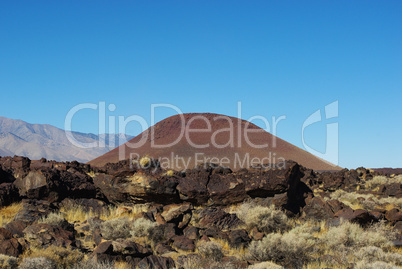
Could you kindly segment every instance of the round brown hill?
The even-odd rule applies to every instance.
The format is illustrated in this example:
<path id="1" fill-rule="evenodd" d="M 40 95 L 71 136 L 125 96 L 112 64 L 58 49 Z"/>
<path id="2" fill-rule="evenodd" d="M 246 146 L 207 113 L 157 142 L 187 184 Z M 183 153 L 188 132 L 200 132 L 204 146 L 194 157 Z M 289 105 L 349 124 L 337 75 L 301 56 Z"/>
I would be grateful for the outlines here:
<path id="1" fill-rule="evenodd" d="M 102 166 L 108 163 L 112 163 L 138 156 L 149 156 L 160 160 L 163 167 L 178 170 L 192 168 L 201 163 L 210 162 L 229 167 L 234 170 L 255 166 L 261 163 L 278 163 L 284 160 L 293 160 L 306 167 L 316 170 L 337 170 L 341 168 L 317 157 L 273 135 L 250 122 L 240 119 L 223 115 L 208 113 L 188 113 L 171 116 L 159 122 L 125 144 L 89 162 L 93 166 Z"/>

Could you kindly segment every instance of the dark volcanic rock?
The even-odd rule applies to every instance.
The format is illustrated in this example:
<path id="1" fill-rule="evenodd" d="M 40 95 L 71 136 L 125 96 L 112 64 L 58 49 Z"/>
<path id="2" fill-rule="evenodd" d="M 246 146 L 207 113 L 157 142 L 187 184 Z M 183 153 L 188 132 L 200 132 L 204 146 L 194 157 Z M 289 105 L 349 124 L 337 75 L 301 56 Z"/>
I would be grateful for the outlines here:
<path id="1" fill-rule="evenodd" d="M 113 253 L 115 254 L 122 255 L 129 255 L 133 257 L 141 257 L 141 258 L 152 254 L 151 250 L 129 239 L 116 239 L 118 240 L 112 242 L 113 249 Z"/>
<path id="2" fill-rule="evenodd" d="M 186 251 L 194 251 L 195 249 L 195 245 L 194 240 L 192 240 L 188 238 L 185 236 L 175 236 L 173 239 L 173 244 L 172 244 L 174 248 Z"/>
<path id="3" fill-rule="evenodd" d="M 395 223 L 399 221 L 402 221 L 402 212 L 401 212 L 397 209 L 395 208 L 390 210 L 385 213 L 385 218 L 392 223 Z"/>
<path id="4" fill-rule="evenodd" d="M 47 168 L 45 169 L 31 171 L 24 177 L 17 178 L 14 183 L 18 188 L 21 196 L 27 197 L 31 199 L 38 199 L 47 200 L 52 202 L 59 201 L 66 197 L 75 198 L 79 198 L 83 197 L 88 198 L 95 198 L 96 194 L 96 190 L 91 177 L 87 175 L 74 170 L 73 173 L 65 171 L 60 171 L 56 169 L 51 169 Z"/>
<path id="5" fill-rule="evenodd" d="M 318 220 L 324 220 L 332 218 L 334 215 L 334 213 L 330 205 L 320 197 L 313 197 L 307 204 L 303 209 L 306 218 Z"/>
<path id="6" fill-rule="evenodd" d="M 229 231 L 228 236 L 229 242 L 232 247 L 243 247 L 247 246 L 250 242 L 251 240 L 246 230 L 242 229 L 238 230 Z"/>
<path id="7" fill-rule="evenodd" d="M 46 247 L 50 245 L 60 246 L 62 247 L 66 247 L 74 245 L 74 236 L 73 232 L 64 230 L 60 227 L 42 223 L 39 224 L 34 224 L 28 227 L 23 231 L 25 239 L 29 242 L 31 246 L 40 247 L 38 248 Z"/>
<path id="8" fill-rule="evenodd" d="M 201 226 L 206 228 L 211 227 L 217 228 L 222 230 L 225 229 L 233 229 L 244 223 L 235 215 L 237 214 L 231 214 L 227 213 L 221 209 L 219 208 L 205 208 L 207 209 L 203 209 L 198 212 L 198 216 L 200 220 L 199 223 Z"/>
<path id="9" fill-rule="evenodd" d="M 20 198 L 18 188 L 15 187 L 14 184 L 10 183 L 1 183 L 0 186 L 0 207 L 7 206 L 14 202 L 18 201 Z"/>
<path id="10" fill-rule="evenodd" d="M 31 163 L 30 159 L 25 157 L 19 156 L 16 156 L 12 157 L 1 157 L 0 160 L 0 165 L 4 171 L 5 171 L 9 174 L 13 175 L 14 178 L 21 178 L 25 177 L 28 173 L 30 169 L 30 163 Z"/>
<path id="11" fill-rule="evenodd" d="M 354 210 L 350 208 L 346 208 L 339 211 L 335 214 L 335 217 L 339 218 L 353 222 L 358 223 L 363 226 L 366 226 L 378 220 L 375 216 L 371 215 L 368 211 L 361 209 Z"/>
<path id="12" fill-rule="evenodd" d="M 153 268 L 158 269 L 167 269 L 176 268 L 175 263 L 172 258 L 168 257 L 164 257 L 153 255 L 151 255 L 141 260 L 137 265 L 138 268 L 143 269 Z"/>
<path id="13" fill-rule="evenodd" d="M 141 169 L 140 171 L 126 171 L 113 175 L 100 174 L 94 178 L 95 187 L 99 188 L 109 201 L 113 203 L 130 202 L 138 203 L 151 202 L 161 203 L 164 204 L 178 202 L 179 200 L 179 196 L 176 189 L 178 182 L 174 177 L 160 176 Z"/>
<path id="14" fill-rule="evenodd" d="M 21 221 L 30 224 L 38 220 L 43 217 L 48 215 L 48 214 L 56 209 L 50 202 L 46 201 L 38 200 L 37 200 L 26 199 L 22 200 L 22 210 L 19 211 L 14 218 L 15 221 Z"/>
<path id="15" fill-rule="evenodd" d="M 237 203 L 243 201 L 247 196 L 244 183 L 242 179 L 233 174 L 225 174 L 213 173 L 210 177 L 207 187 L 210 199 L 212 200 L 214 205 L 225 205 Z"/>
<path id="16" fill-rule="evenodd" d="M 22 254 L 23 249 L 21 245 L 16 238 L 11 238 L 6 240 L 0 241 L 0 254 L 17 257 L 18 256 L 21 254 Z"/>
<path id="17" fill-rule="evenodd" d="M 177 187 L 180 196 L 180 200 L 187 201 L 197 204 L 203 204 L 207 202 L 209 198 L 209 194 L 207 189 L 207 185 L 213 168 L 204 169 L 198 168 L 194 168 L 196 169 L 187 170 L 184 177 L 179 178 L 179 183 Z"/>

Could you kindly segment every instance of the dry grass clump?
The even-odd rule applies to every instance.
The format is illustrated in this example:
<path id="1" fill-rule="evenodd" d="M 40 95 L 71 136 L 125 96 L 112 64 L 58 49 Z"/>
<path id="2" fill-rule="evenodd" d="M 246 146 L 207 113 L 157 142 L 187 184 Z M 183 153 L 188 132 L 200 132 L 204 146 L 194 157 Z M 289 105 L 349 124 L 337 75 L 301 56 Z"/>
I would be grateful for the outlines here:
<path id="1" fill-rule="evenodd" d="M 9 223 L 22 208 L 22 204 L 20 201 L 19 203 L 15 203 L 8 206 L 4 207 L 0 209 L 0 227 L 2 227 Z"/>
<path id="2" fill-rule="evenodd" d="M 280 210 L 275 209 L 275 206 L 265 207 L 248 202 L 241 204 L 236 213 L 239 218 L 246 223 L 248 229 L 251 229 L 255 227 L 261 232 L 267 233 L 276 232 L 282 232 L 288 230 L 290 227 L 288 219 L 284 212 Z"/>
<path id="3" fill-rule="evenodd" d="M 21 269 L 55 269 L 58 267 L 56 263 L 53 261 L 44 257 L 27 257 L 26 259 L 25 257 L 18 268 Z"/>
<path id="4" fill-rule="evenodd" d="M 124 218 L 119 218 L 108 220 L 102 223 L 100 227 L 103 237 L 108 240 L 115 240 L 121 238 L 137 237 L 141 237 L 150 236 L 151 230 L 157 226 L 157 224 L 149 220 L 143 219 L 145 218 L 140 218 L 134 221 L 126 217 L 122 217 Z"/>
<path id="5" fill-rule="evenodd" d="M 124 218 L 119 218 L 108 220 L 102 223 L 101 226 L 101 232 L 104 238 L 108 240 L 115 240 L 121 238 L 126 238 L 130 237 L 130 233 L 132 228 L 132 225 L 133 221 L 126 217 L 122 217 Z"/>
<path id="6" fill-rule="evenodd" d="M 112 262 L 103 261 L 105 262 L 99 262 L 94 259 L 88 259 L 86 260 L 81 262 L 72 267 L 72 269 L 113 269 L 115 268 L 115 264 Z"/>
<path id="7" fill-rule="evenodd" d="M 354 192 L 347 192 L 340 189 L 330 194 L 331 199 L 335 199 L 342 202 L 353 209 L 361 209 L 372 210 L 378 207 L 385 207 L 388 205 L 396 206 L 397 207 L 402 208 L 402 198 L 389 197 L 383 198 L 378 198 L 372 194 L 361 194 Z M 328 200 L 328 197 L 323 199 Z M 364 199 L 358 199 L 362 197 Z"/>
<path id="8" fill-rule="evenodd" d="M 61 226 L 66 221 L 62 215 L 61 213 L 56 213 L 52 212 L 38 220 L 39 223 L 45 223 L 51 225 L 57 226 Z"/>
<path id="9" fill-rule="evenodd" d="M 284 269 L 284 267 L 269 261 L 265 261 L 267 262 L 263 262 L 248 266 L 248 269 Z"/>
<path id="10" fill-rule="evenodd" d="M 35 263 L 39 261 L 39 260 L 32 260 L 28 258 L 44 258 L 52 263 L 57 265 L 57 268 L 69 268 L 80 262 L 84 259 L 84 254 L 79 251 L 78 249 L 74 249 L 54 246 L 53 245 L 44 249 L 38 248 L 32 248 L 32 247 L 21 256 L 24 260 L 27 259 L 27 264 Z M 25 267 L 28 268 L 35 268 L 37 267 Z M 45 262 L 46 265 L 51 263 Z M 38 267 L 38 268 L 43 269 L 43 267 Z M 45 261 L 43 259 L 40 260 Z"/>
<path id="11" fill-rule="evenodd" d="M 402 184 L 402 176 L 400 175 L 394 177 L 378 176 L 374 176 L 371 180 L 367 180 L 365 183 L 365 187 L 369 189 L 373 189 L 381 185 L 388 185 L 396 183 L 398 184 Z"/>
<path id="12" fill-rule="evenodd" d="M 82 222 L 91 218 L 96 217 L 102 220 L 109 220 L 117 218 L 125 217 L 133 219 L 140 213 L 148 211 L 149 207 L 149 204 L 138 204 L 128 207 L 123 207 L 109 206 L 101 212 L 94 212 L 85 208 L 81 206 L 71 207 L 65 208 L 67 207 L 61 207 L 60 211 L 68 222 L 73 223 L 77 221 Z"/>
<path id="13" fill-rule="evenodd" d="M 376 262 L 383 262 L 392 265 L 402 265 L 402 255 L 398 253 L 391 253 L 383 251 L 381 248 L 373 246 L 367 246 L 369 247 L 364 247 L 359 250 L 356 254 L 356 256 L 360 262 L 364 262 L 366 264 L 372 264 Z"/>
<path id="14" fill-rule="evenodd" d="M 333 250 L 341 250 L 347 248 L 352 248 L 356 247 L 358 248 L 370 246 L 373 246 L 385 249 L 392 247 L 392 240 L 395 234 L 381 222 L 365 230 L 359 225 L 355 223 L 343 222 L 340 226 L 336 227 L 332 227 L 325 233 L 321 239 L 327 248 Z"/>
<path id="15" fill-rule="evenodd" d="M 198 253 L 204 258 L 216 261 L 220 261 L 223 257 L 222 247 L 219 243 L 211 241 L 207 242 L 200 242 L 197 246 Z"/>
<path id="16" fill-rule="evenodd" d="M 0 268 L 7 269 L 13 269 L 17 268 L 18 264 L 18 259 L 14 257 L 6 255 L 0 254 Z"/>
<path id="17" fill-rule="evenodd" d="M 142 237 L 149 236 L 150 232 L 150 230 L 157 226 L 157 224 L 156 223 L 149 220 L 143 218 L 139 218 L 132 223 L 130 234 L 133 237 Z"/>
<path id="18" fill-rule="evenodd" d="M 307 225 L 292 230 L 283 234 L 279 233 L 271 233 L 267 235 L 260 241 L 252 241 L 248 249 L 249 253 L 254 260 L 263 261 L 272 261 L 287 267 L 292 267 L 299 268 L 310 259 L 309 255 L 313 252 L 313 248 L 317 241 L 312 235 L 312 232 L 307 232 Z"/>

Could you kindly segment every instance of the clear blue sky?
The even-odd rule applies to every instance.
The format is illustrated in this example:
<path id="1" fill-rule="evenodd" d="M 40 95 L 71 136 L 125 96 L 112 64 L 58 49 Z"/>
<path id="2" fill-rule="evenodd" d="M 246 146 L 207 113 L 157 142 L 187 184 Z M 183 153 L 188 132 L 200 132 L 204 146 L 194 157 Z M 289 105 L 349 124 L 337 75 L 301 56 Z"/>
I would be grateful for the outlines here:
<path id="1" fill-rule="evenodd" d="M 150 122 L 150 105 L 156 103 L 171 103 L 185 112 L 211 112 L 237 116 L 237 101 L 242 101 L 242 118 L 247 119 L 257 114 L 266 117 L 286 115 L 286 119 L 279 124 L 277 135 L 302 148 L 301 127 L 308 115 L 334 101 L 339 101 L 339 117 L 330 121 L 339 123 L 339 164 L 344 167 L 402 167 L 402 15 L 402 1 L 124 1 L 98 1 L 0 1 L 0 115 L 33 123 L 47 123 L 63 128 L 66 113 L 77 104 L 104 102 L 117 105 L 115 112 L 108 112 L 108 116 L 123 116 L 138 115 Z M 96 111 L 85 110 L 79 113 L 73 118 L 73 130 L 96 133 L 98 128 Z M 325 149 L 326 121 L 310 127 L 305 133 L 308 144 L 321 151 Z M 157 121 L 176 113 L 172 110 L 158 109 Z M 134 123 L 128 126 L 127 132 L 134 135 L 139 133 L 140 127 Z"/>

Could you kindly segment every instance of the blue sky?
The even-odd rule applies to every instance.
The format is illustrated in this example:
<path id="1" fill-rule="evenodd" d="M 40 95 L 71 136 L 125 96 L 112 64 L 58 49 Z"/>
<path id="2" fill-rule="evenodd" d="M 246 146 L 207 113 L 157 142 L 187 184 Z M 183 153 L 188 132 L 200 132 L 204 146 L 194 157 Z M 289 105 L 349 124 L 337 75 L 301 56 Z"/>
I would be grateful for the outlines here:
<path id="1" fill-rule="evenodd" d="M 305 141 L 317 151 L 325 151 L 326 124 L 333 121 L 339 123 L 339 164 L 344 167 L 402 167 L 402 110 L 401 106 L 402 96 L 402 3 L 398 1 L 184 1 L 0 1 L 0 115 L 33 123 L 48 123 L 64 129 L 65 117 L 70 109 L 78 104 L 103 102 L 116 105 L 116 110 L 107 112 L 108 116 L 140 115 L 150 124 L 150 105 L 158 103 L 168 103 L 179 107 L 182 112 L 212 112 L 233 116 L 237 116 L 237 103 L 242 102 L 242 118 L 247 119 L 255 115 L 261 115 L 269 119 L 283 115 L 287 118 L 278 125 L 277 136 L 302 148 L 301 126 L 309 115 L 335 101 L 339 101 L 339 118 L 318 123 L 305 130 Z M 96 133 L 98 129 L 97 111 L 83 110 L 73 117 L 73 130 Z M 174 110 L 157 109 L 157 121 L 174 114 Z M 133 123 L 126 128 L 128 133 L 135 135 L 140 131 L 140 125 Z M 263 122 L 255 121 L 260 127 Z"/>

